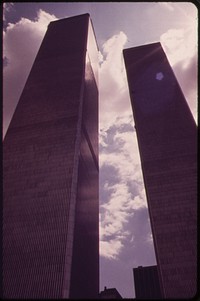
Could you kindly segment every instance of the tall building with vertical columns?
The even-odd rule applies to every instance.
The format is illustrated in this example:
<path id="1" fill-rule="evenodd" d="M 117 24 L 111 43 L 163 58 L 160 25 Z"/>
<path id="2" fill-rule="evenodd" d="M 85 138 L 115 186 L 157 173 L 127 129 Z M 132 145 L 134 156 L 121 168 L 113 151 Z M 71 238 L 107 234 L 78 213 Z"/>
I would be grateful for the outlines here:
<path id="1" fill-rule="evenodd" d="M 134 283 L 136 300 L 137 299 L 143 299 L 147 300 L 149 299 L 153 300 L 158 299 L 162 299 L 162 295 L 161 295 L 159 279 L 158 274 L 158 270 L 156 265 L 152 265 L 154 266 L 146 266 L 144 267 L 140 266 L 136 268 L 133 268 Z"/>
<path id="2" fill-rule="evenodd" d="M 197 291 L 197 127 L 187 103 L 160 43 L 155 43 L 123 50 L 131 101 L 137 135 L 149 211 L 161 287 L 164 298 L 176 298 L 181 299 L 193 297 Z"/>
<path id="3" fill-rule="evenodd" d="M 99 291 L 99 225 L 98 218 L 99 214 L 98 191 L 98 51 L 92 24 L 88 14 L 81 15 L 56 21 L 50 23 L 26 83 L 3 143 L 3 190 L 4 194 L 3 213 L 3 297 L 20 299 L 49 298 L 97 298 Z"/>

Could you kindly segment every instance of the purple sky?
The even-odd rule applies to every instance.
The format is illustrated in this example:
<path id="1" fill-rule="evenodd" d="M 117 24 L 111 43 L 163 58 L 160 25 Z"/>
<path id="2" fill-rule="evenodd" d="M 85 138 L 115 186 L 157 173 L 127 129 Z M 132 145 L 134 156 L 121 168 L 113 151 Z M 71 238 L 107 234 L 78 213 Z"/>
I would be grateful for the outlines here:
<path id="1" fill-rule="evenodd" d="M 197 9 L 192 3 L 160 2 L 106 3 L 82 2 L 44 3 L 4 3 L 4 28 L 3 39 L 4 71 L 3 92 L 4 99 L 3 116 L 3 125 L 5 134 L 37 52 L 47 28 L 48 23 L 53 20 L 89 12 L 93 23 L 99 49 L 99 86 L 100 90 L 99 111 L 100 189 L 100 290 L 103 290 L 104 286 L 117 288 L 120 294 L 125 298 L 134 298 L 133 267 L 151 265 L 156 264 L 145 193 L 142 176 L 136 136 L 122 54 L 122 49 L 160 41 L 165 51 L 189 105 L 195 119 L 197 119 Z"/>

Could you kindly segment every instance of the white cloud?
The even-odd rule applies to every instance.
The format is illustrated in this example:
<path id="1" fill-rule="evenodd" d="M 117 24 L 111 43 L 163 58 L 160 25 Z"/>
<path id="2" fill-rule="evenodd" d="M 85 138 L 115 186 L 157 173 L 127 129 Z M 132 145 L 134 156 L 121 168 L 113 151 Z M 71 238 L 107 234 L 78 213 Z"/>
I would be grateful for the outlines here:
<path id="1" fill-rule="evenodd" d="M 14 5 L 15 4 L 11 2 L 7 3 L 4 2 L 3 5 L 3 18 L 4 22 L 6 19 L 6 15 L 9 11 L 10 12 Z"/>
<path id="2" fill-rule="evenodd" d="M 100 213 L 100 242 L 107 242 L 102 244 L 100 251 L 101 256 L 113 259 L 119 258 L 121 252 L 124 248 L 123 247 L 133 234 L 134 229 L 130 232 L 125 230 L 126 225 L 129 223 L 129 219 L 133 217 L 135 211 L 147 207 L 145 191 L 144 190 L 143 182 L 137 143 L 135 132 L 132 125 L 133 121 L 129 114 L 129 116 L 118 117 L 114 125 L 105 131 L 102 130 L 100 134 L 101 138 L 100 141 L 102 148 L 100 155 L 100 198 L 104 197 L 104 201 L 100 199 Z M 105 181 L 101 180 L 102 175 L 102 171 L 105 166 L 107 167 L 107 171 L 111 168 L 116 171 L 117 178 L 115 182 L 110 178 Z M 119 249 L 115 243 L 116 241 L 121 242 Z M 104 246 L 109 249 L 109 254 L 104 250 Z M 105 194 L 107 191 L 107 198 L 105 198 Z"/>
<path id="3" fill-rule="evenodd" d="M 191 59 L 196 53 L 197 41 L 197 37 L 193 27 L 190 28 L 192 29 L 186 29 L 188 30 L 182 28 L 178 29 L 169 29 L 168 31 L 161 35 L 160 40 L 164 49 L 166 52 L 169 60 L 172 66 L 176 64 L 181 61 L 183 63 L 183 67 L 186 68 L 189 64 Z"/>
<path id="4" fill-rule="evenodd" d="M 132 193 L 129 190 L 127 183 L 120 182 L 115 184 L 111 186 L 106 185 L 104 188 L 112 191 L 110 198 L 108 202 L 101 205 L 100 226 L 100 242 L 101 246 L 100 251 L 101 256 L 102 256 L 114 259 L 118 258 L 122 250 L 126 240 L 133 236 L 134 228 L 130 233 L 127 229 L 125 232 L 125 226 L 133 216 L 135 211 L 147 207 L 146 199 L 144 194 L 144 190 L 141 189 L 141 193 L 134 197 Z M 109 249 L 109 254 L 104 250 L 104 246 Z"/>
<path id="5" fill-rule="evenodd" d="M 147 207 L 146 199 L 143 182 L 138 146 L 131 107 L 130 106 L 130 98 L 128 94 L 128 87 L 124 84 L 120 86 L 124 88 L 119 90 L 120 82 L 117 86 L 118 77 L 114 77 L 115 73 L 102 77 L 106 84 L 109 80 L 114 88 L 113 94 L 105 93 L 103 97 L 108 96 L 105 100 L 106 107 L 106 100 L 114 94 L 116 98 L 110 99 L 111 105 L 109 113 L 112 117 L 109 122 L 105 122 L 104 115 L 101 125 L 99 140 L 100 146 L 100 154 L 99 158 L 100 170 L 100 204 L 102 204 L 100 207 L 100 255 L 109 259 L 118 259 L 126 244 L 133 236 L 134 229 L 130 232 L 127 230 L 129 221 L 133 217 L 136 210 Z M 124 109 L 119 109 L 115 103 L 121 100 L 124 95 L 125 88 L 127 91 L 127 95 L 126 99 L 127 103 Z M 106 166 L 106 172 L 115 171 L 115 178 L 111 177 L 105 180 L 102 177 L 106 176 L 102 172 Z M 106 51 L 113 51 L 112 47 L 115 47 L 115 40 L 111 39 L 106 46 Z M 111 65 L 106 67 L 111 69 Z M 119 60 L 118 56 L 118 62 L 121 67 Z M 109 53 L 106 57 L 110 57 Z M 115 109 L 115 114 L 112 113 Z"/>
<path id="6" fill-rule="evenodd" d="M 160 40 L 164 49 L 166 52 L 171 65 L 175 66 L 174 65 L 180 62 L 182 63 L 183 68 L 185 68 L 186 70 L 194 56 L 197 56 L 197 19 L 198 21 L 197 8 L 193 4 L 188 2 L 189 3 L 177 4 L 179 3 L 174 4 L 177 10 L 181 15 L 181 18 L 179 15 L 179 22 L 177 27 L 170 28 L 165 32 L 161 35 Z M 161 3 L 161 5 L 165 5 L 165 3 Z"/>
<path id="7" fill-rule="evenodd" d="M 116 240 L 112 240 L 110 241 L 100 241 L 100 252 L 101 256 L 105 257 L 109 259 L 118 259 L 118 255 L 120 252 L 123 246 L 121 242 L 122 241 Z"/>
<path id="8" fill-rule="evenodd" d="M 4 113 L 4 118 L 3 122 L 4 132 L 6 131 L 15 108 L 34 60 L 45 33 L 48 25 L 50 21 L 57 20 L 55 16 L 49 14 L 42 10 L 39 10 L 36 19 L 32 21 L 26 18 L 21 18 L 21 20 L 15 24 L 9 23 L 6 29 L 3 33 L 3 55 L 6 62 L 3 72 L 4 79 L 3 83 Z"/>
<path id="9" fill-rule="evenodd" d="M 175 74 L 183 92 L 185 96 L 191 111 L 197 124 L 197 22 L 195 18 L 188 18 L 186 24 L 187 27 L 178 28 L 178 29 L 173 28 L 162 34 L 160 38 L 161 43 Z"/>
<path id="10" fill-rule="evenodd" d="M 125 181 L 134 181 L 142 179 L 141 169 L 140 165 L 141 165 L 136 134 L 136 133 L 131 126 L 128 130 L 127 127 L 129 125 L 133 126 L 133 117 L 128 116 L 124 116 L 121 118 L 117 118 L 114 124 L 115 128 L 108 134 L 109 130 L 100 132 L 100 145 L 104 147 L 100 152 L 99 165 L 101 167 L 105 165 L 114 166 L 118 171 L 119 178 Z M 112 135 L 112 141 L 107 138 Z M 126 126 L 122 132 L 122 126 Z"/>
<path id="11" fill-rule="evenodd" d="M 124 231 L 124 224 L 127 223 L 127 219 L 129 215 L 130 207 L 131 193 L 129 192 L 126 184 L 120 183 L 112 186 L 113 191 L 110 198 L 109 202 L 102 205 L 101 208 L 102 215 L 101 213 L 100 234 L 100 246 L 101 244 L 100 252 L 101 256 L 107 257 L 109 258 L 116 259 L 123 247 L 123 240 L 128 236 L 129 232 Z M 105 250 L 109 248 L 109 253 Z M 102 208 L 104 209 L 102 213 Z"/>
<path id="12" fill-rule="evenodd" d="M 127 41 L 127 37 L 124 32 L 119 32 L 119 34 L 113 35 L 110 39 L 106 41 L 102 47 L 103 49 L 103 61 L 101 61 L 99 76 L 99 83 L 100 99 L 99 103 L 100 117 L 100 128 L 105 127 L 109 127 L 114 121 L 119 114 L 122 115 L 125 113 L 130 112 L 130 105 L 126 75 L 122 51 Z"/>

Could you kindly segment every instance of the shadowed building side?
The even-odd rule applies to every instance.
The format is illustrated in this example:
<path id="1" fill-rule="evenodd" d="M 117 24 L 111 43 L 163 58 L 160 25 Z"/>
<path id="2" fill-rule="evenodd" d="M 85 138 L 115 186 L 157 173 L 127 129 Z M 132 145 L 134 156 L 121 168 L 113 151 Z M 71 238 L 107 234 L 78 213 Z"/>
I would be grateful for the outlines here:
<path id="1" fill-rule="evenodd" d="M 136 299 L 151 299 L 153 300 L 158 299 L 162 299 L 158 274 L 158 271 L 157 266 L 148 266 L 144 267 L 140 266 L 138 267 L 133 269 L 134 281 Z"/>
<path id="2" fill-rule="evenodd" d="M 197 293 L 197 127 L 186 101 L 160 43 L 155 43 L 124 50 L 124 57 L 132 106 L 136 129 L 149 211 L 160 280 L 162 292 L 165 298 L 191 298 Z"/>
<path id="3" fill-rule="evenodd" d="M 88 14 L 78 16 L 51 22 L 39 50 L 7 132 L 3 145 L 3 191 L 4 195 L 3 212 L 3 298 L 42 298 L 97 298 L 99 291 L 99 229 L 98 214 L 99 210 L 98 197 L 98 87 L 97 76 L 98 52 L 91 22 Z"/>

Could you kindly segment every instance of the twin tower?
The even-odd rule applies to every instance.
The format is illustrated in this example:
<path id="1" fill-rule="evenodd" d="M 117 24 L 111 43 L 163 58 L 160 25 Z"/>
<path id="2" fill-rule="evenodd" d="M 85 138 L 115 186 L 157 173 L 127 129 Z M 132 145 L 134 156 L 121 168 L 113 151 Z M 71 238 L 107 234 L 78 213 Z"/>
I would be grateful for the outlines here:
<path id="1" fill-rule="evenodd" d="M 84 14 L 50 23 L 24 88 L 3 143 L 3 191 L 4 195 L 3 212 L 3 298 L 32 299 L 64 298 L 81 299 L 97 299 L 99 292 L 99 230 L 98 133 L 98 51 L 93 29 L 89 14 Z M 188 106 L 160 44 L 156 43 L 124 50 L 124 56 L 130 95 L 138 140 L 158 268 L 163 298 L 190 298 L 196 294 L 197 286 L 197 183 L 196 179 L 197 167 L 197 128 Z"/>

